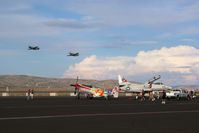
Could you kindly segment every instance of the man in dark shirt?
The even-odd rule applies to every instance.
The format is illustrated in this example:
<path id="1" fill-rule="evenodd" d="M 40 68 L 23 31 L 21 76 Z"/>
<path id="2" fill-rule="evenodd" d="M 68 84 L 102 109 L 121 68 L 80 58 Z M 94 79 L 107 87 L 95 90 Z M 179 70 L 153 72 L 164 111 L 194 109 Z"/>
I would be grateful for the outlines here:
<path id="1" fill-rule="evenodd" d="M 166 92 L 167 91 L 163 90 L 162 100 L 162 104 L 165 104 L 166 102 Z"/>

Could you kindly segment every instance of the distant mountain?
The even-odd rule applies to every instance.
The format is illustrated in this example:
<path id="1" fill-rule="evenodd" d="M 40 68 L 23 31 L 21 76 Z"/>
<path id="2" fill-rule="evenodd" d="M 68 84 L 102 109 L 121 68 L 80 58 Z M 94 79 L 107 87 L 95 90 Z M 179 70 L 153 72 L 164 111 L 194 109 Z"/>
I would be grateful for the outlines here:
<path id="1" fill-rule="evenodd" d="M 199 90 L 199 85 L 178 85 L 180 86 L 176 86 L 173 88 L 182 89 L 195 90 Z"/>
<path id="2" fill-rule="evenodd" d="M 70 86 L 70 84 L 72 84 L 76 83 L 76 79 L 62 78 L 51 78 L 41 77 L 22 75 L 1 75 L 0 78 L 0 91 L 5 91 L 6 89 L 10 91 L 25 91 L 29 88 L 33 88 L 36 91 L 74 91 L 74 87 Z M 102 81 L 94 80 L 87 80 L 79 79 L 79 81 L 78 82 L 82 84 L 92 85 L 94 87 L 98 87 L 107 89 L 111 89 L 115 86 L 118 86 L 118 81 L 116 80 L 100 80 Z M 188 86 L 183 85 L 181 86 L 175 86 L 174 88 L 194 89 L 198 89 L 199 91 L 199 86 L 187 85 Z M 133 82 L 135 81 L 130 81 Z"/>
<path id="3" fill-rule="evenodd" d="M 34 88 L 34 90 L 45 91 L 73 91 L 75 87 L 71 87 L 70 84 L 72 84 L 76 83 L 76 79 L 55 78 L 37 77 L 33 76 L 21 75 L 3 75 L 1 76 L 0 77 L 0 91 L 5 91 L 6 89 L 6 88 L 10 91 L 23 91 L 28 89 L 29 88 Z M 116 84 L 117 86 L 117 81 L 115 80 L 105 80 L 101 81 L 93 80 L 85 80 L 79 79 L 78 83 L 84 84 L 91 85 L 95 87 L 99 87 L 107 89 L 112 89 Z"/>

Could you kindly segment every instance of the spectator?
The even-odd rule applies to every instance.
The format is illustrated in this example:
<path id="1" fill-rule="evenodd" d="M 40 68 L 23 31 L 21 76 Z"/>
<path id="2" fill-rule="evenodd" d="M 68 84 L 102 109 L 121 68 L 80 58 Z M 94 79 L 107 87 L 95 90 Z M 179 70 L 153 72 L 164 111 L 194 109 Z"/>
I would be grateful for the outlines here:
<path id="1" fill-rule="evenodd" d="M 31 99 L 33 100 L 34 95 L 34 91 L 35 90 L 31 89 L 30 94 Z"/>
<path id="2" fill-rule="evenodd" d="M 28 89 L 27 94 L 26 92 L 27 100 L 31 99 L 30 98 L 31 92 L 31 89 Z"/>
<path id="3" fill-rule="evenodd" d="M 163 90 L 162 100 L 162 104 L 165 104 L 166 102 L 166 92 L 167 91 Z"/>

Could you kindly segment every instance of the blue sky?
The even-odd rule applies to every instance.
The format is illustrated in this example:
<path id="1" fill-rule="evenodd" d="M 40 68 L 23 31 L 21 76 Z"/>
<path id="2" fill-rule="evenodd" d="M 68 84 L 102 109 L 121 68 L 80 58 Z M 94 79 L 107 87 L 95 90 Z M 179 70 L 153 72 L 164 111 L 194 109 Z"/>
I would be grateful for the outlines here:
<path id="1" fill-rule="evenodd" d="M 199 48 L 198 44 L 199 40 L 198 36 L 199 34 L 199 2 L 195 0 L 137 0 L 48 0 L 11 0 L 13 1 L 0 0 L 1 3 L 0 8 L 0 63 L 0 75 L 12 74 L 35 75 L 33 76 L 75 78 L 78 74 L 80 78 L 91 79 L 117 79 L 118 74 L 123 75 L 131 80 L 145 82 L 154 75 L 162 74 L 162 81 L 170 85 L 183 84 L 198 84 L 199 74 Z M 42 49 L 39 51 L 27 51 L 28 45 L 38 45 Z M 80 57 L 67 57 L 67 52 L 80 52 Z"/>

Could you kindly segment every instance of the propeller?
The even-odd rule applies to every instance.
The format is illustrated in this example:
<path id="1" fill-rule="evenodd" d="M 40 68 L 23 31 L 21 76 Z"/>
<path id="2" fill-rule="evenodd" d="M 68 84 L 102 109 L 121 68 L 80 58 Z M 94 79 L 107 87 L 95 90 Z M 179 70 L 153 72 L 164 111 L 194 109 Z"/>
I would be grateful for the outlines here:
<path id="1" fill-rule="evenodd" d="M 75 87 L 74 95 L 75 93 L 76 95 L 78 88 L 77 86 L 78 82 L 78 77 L 77 75 L 76 83 L 74 84 L 72 84 L 70 85 Z"/>
<path id="2" fill-rule="evenodd" d="M 77 93 L 77 98 L 80 99 L 79 86 L 78 81 L 79 79 L 77 75 L 76 83 L 75 84 L 71 84 L 69 85 L 75 87 L 74 95 L 75 94 L 76 95 Z"/>
<path id="3" fill-rule="evenodd" d="M 77 87 L 78 79 L 78 75 L 77 77 L 75 86 L 75 90 L 74 94 L 76 94 L 78 89 Z"/>
<path id="4" fill-rule="evenodd" d="M 82 85 L 87 87 L 92 88 L 94 86 L 90 85 L 82 84 Z"/>

